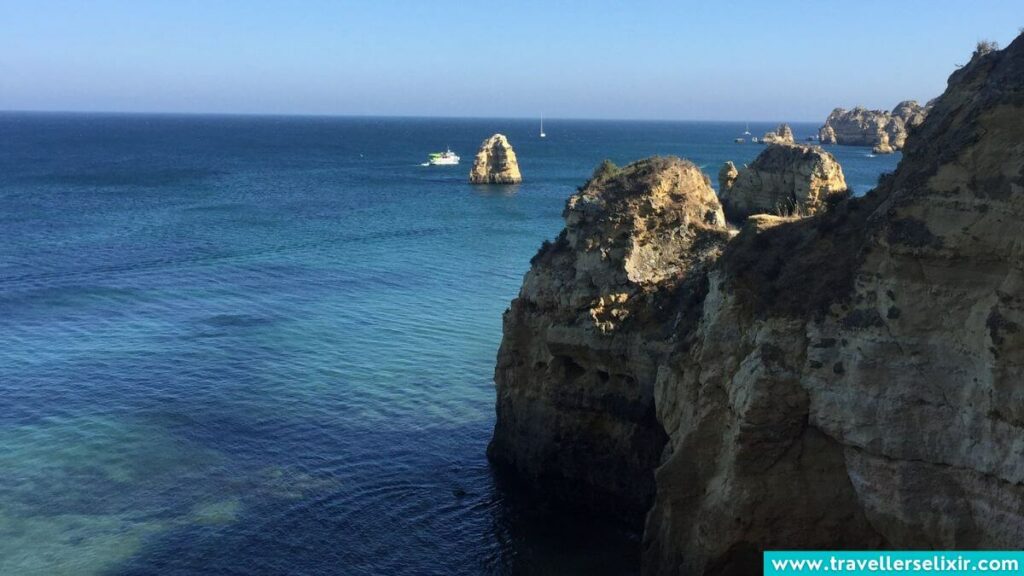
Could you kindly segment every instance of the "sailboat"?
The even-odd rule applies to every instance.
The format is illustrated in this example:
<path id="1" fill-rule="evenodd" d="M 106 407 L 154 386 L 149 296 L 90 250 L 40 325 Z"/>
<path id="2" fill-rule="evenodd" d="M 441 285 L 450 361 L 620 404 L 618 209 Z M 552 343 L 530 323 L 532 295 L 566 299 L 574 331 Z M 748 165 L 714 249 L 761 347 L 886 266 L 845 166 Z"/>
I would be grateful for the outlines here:
<path id="1" fill-rule="evenodd" d="M 744 134 L 746 136 L 752 135 L 751 134 L 749 130 L 749 123 L 746 124 L 746 128 Z"/>
<path id="2" fill-rule="evenodd" d="M 546 136 L 543 126 L 543 117 L 541 117 L 540 122 L 540 130 L 539 137 L 541 138 L 545 138 Z"/>

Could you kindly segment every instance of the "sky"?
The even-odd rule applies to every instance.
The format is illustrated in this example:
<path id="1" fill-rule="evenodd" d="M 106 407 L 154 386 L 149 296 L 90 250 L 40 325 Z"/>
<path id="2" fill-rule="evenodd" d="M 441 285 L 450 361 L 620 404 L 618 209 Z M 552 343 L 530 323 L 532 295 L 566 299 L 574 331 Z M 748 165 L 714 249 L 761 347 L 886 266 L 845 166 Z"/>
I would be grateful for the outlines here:
<path id="1" fill-rule="evenodd" d="M 209 0 L 60 1 L 50 0 L 0 0 L 0 110 L 489 117 L 523 117 L 781 121 L 821 121 L 835 106 L 891 109 L 901 99 L 925 101 L 941 93 L 953 68 L 968 61 L 976 42 L 986 38 L 1007 45 L 1024 25 L 1024 3 L 1018 0 L 844 2 L 781 0 L 741 1 L 477 1 Z"/>

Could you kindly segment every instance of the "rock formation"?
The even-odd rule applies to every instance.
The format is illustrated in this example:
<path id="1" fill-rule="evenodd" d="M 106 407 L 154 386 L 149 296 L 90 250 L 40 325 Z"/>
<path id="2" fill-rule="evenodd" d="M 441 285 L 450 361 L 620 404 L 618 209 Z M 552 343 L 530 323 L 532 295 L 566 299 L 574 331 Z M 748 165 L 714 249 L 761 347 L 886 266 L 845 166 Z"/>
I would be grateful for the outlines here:
<path id="1" fill-rule="evenodd" d="M 847 193 L 847 187 L 841 167 L 832 155 L 817 147 L 770 144 L 750 165 L 740 170 L 728 186 L 721 183 L 723 171 L 727 173 L 731 163 L 726 164 L 719 173 L 720 185 L 719 195 L 727 217 L 731 221 L 741 221 L 749 215 L 763 213 L 780 215 L 799 214 L 809 215 L 821 211 L 831 195 L 843 195 Z"/>
<path id="2" fill-rule="evenodd" d="M 792 144 L 795 142 L 793 133 L 789 125 L 784 123 L 778 126 L 775 131 L 771 131 L 764 134 L 762 141 L 767 144 L 777 143 L 780 144 Z"/>
<path id="3" fill-rule="evenodd" d="M 923 107 L 914 100 L 908 100 L 899 103 L 891 112 L 892 116 L 901 119 L 907 128 L 915 127 L 921 124 L 925 118 L 930 105 Z"/>
<path id="4" fill-rule="evenodd" d="M 882 138 L 887 138 L 889 146 L 895 151 L 903 148 L 909 129 L 920 125 L 927 115 L 930 105 L 923 107 L 913 100 L 900 102 L 891 112 L 876 110 L 868 110 L 860 106 L 848 111 L 842 108 L 835 108 L 819 131 L 819 139 L 824 144 L 833 144 L 863 146 L 882 146 Z"/>
<path id="5" fill-rule="evenodd" d="M 506 136 L 499 134 L 495 134 L 483 142 L 475 158 L 469 177 L 471 184 L 516 184 L 522 181 L 515 153 Z"/>
<path id="6" fill-rule="evenodd" d="M 720 169 L 718 174 L 719 190 L 719 194 L 729 190 L 732 186 L 739 174 L 739 172 L 732 161 L 726 161 Z"/>
<path id="7" fill-rule="evenodd" d="M 498 383 L 498 419 L 489 455 L 550 495 L 587 505 L 638 525 L 654 495 L 654 471 L 666 438 L 655 418 L 653 392 L 657 369 L 652 344 L 665 336 L 652 318 L 669 297 L 661 288 L 678 285 L 715 257 L 728 236 L 721 207 L 707 177 L 694 164 L 671 158 L 654 158 L 616 169 L 606 162 L 580 192 L 570 198 L 564 212 L 566 228 L 554 243 L 546 243 L 534 259 L 519 295 L 504 316 L 504 339 L 499 352 L 495 378 Z"/>
<path id="8" fill-rule="evenodd" d="M 889 141 L 889 135 L 886 133 L 882 133 L 880 136 L 880 142 L 872 148 L 872 154 L 890 154 L 895 152 Z"/>
<path id="9" fill-rule="evenodd" d="M 640 506 L 654 492 L 643 536 L 643 571 L 647 574 L 757 574 L 763 549 L 868 548 L 1017 549 L 1024 537 L 1024 228 L 1024 38 L 1005 49 L 978 55 L 950 77 L 948 88 L 907 142 L 900 167 L 863 198 L 848 199 L 812 218 L 750 217 L 737 237 L 726 241 L 712 198 L 697 172 L 682 161 L 634 163 L 620 180 L 591 182 L 566 209 L 566 229 L 555 244 L 541 250 L 505 320 L 505 334 L 496 371 L 498 420 L 490 455 L 533 479 L 603 495 L 598 510 Z M 641 173 L 662 175 L 648 182 Z"/>

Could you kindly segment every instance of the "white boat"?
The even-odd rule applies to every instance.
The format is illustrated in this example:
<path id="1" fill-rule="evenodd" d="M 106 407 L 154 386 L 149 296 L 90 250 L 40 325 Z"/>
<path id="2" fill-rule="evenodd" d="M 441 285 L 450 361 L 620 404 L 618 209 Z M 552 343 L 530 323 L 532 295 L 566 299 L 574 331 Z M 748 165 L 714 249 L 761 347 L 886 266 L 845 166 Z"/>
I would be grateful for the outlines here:
<path id="1" fill-rule="evenodd" d="M 428 162 L 429 165 L 456 165 L 459 163 L 460 157 L 453 152 L 448 148 L 445 152 L 431 153 Z"/>
<path id="2" fill-rule="evenodd" d="M 746 136 L 750 136 L 751 134 L 751 132 L 749 130 L 749 122 L 748 124 L 747 122 L 746 127 L 744 134 Z"/>
<path id="3" fill-rule="evenodd" d="M 543 117 L 541 117 L 540 122 L 540 130 L 539 137 L 541 138 L 545 138 L 546 136 L 543 126 Z"/>

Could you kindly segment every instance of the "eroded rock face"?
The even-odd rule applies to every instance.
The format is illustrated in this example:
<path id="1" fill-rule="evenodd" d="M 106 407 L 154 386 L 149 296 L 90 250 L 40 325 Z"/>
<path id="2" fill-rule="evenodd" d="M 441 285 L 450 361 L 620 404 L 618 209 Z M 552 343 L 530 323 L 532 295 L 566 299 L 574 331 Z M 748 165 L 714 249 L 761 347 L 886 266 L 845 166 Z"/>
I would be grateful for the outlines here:
<path id="1" fill-rule="evenodd" d="M 729 186 L 720 185 L 720 198 L 728 220 L 738 222 L 753 214 L 814 214 L 824 209 L 830 196 L 846 194 L 847 187 L 841 167 L 832 155 L 817 147 L 790 145 L 769 145 L 752 163 L 739 171 Z M 727 171 L 727 165 L 722 170 Z"/>
<path id="2" fill-rule="evenodd" d="M 879 143 L 872 148 L 872 154 L 890 154 L 895 152 L 895 151 L 889 142 L 889 137 L 887 133 L 881 134 L 881 139 Z"/>
<path id="3" fill-rule="evenodd" d="M 669 436 L 669 456 L 657 472 L 657 500 L 647 521 L 645 571 L 653 574 L 754 573 L 761 548 L 1014 548 L 1024 541 L 1024 418 L 1024 228 L 1024 42 L 1018 39 L 1009 49 L 979 57 L 951 77 L 948 90 L 908 142 L 899 170 L 866 198 L 849 201 L 820 217 L 744 230 L 728 247 L 712 273 L 701 319 L 689 349 L 676 351 L 660 370 L 655 395 L 659 418 Z"/>
<path id="4" fill-rule="evenodd" d="M 513 184 L 520 183 L 522 179 L 515 153 L 506 136 L 499 134 L 495 134 L 483 142 L 475 158 L 469 177 L 471 184 Z"/>
<path id="5" fill-rule="evenodd" d="M 653 158 L 618 169 L 606 163 L 580 192 L 570 198 L 564 212 L 566 228 L 555 242 L 542 247 L 504 319 L 504 334 L 496 369 L 498 419 L 489 452 L 491 459 L 516 471 L 519 476 L 559 498 L 588 506 L 638 525 L 654 494 L 654 471 L 666 438 L 654 415 L 653 390 L 657 366 L 654 361 L 668 336 L 658 310 L 676 286 L 700 275 L 704 263 L 714 258 L 728 236 L 720 204 L 706 176 L 693 164 L 674 158 Z"/>
<path id="6" fill-rule="evenodd" d="M 729 190 L 732 186 L 739 174 L 739 172 L 732 161 L 726 161 L 720 169 L 718 174 L 719 188 L 720 192 Z"/>
<path id="7" fill-rule="evenodd" d="M 851 110 L 835 108 L 819 131 L 819 139 L 824 144 L 832 144 L 877 147 L 885 149 L 886 145 L 894 151 L 902 149 L 909 130 L 921 124 L 927 115 L 929 107 L 922 107 L 915 100 L 902 101 L 890 112 L 878 110 L 868 110 L 862 107 L 857 107 Z"/>
<path id="8" fill-rule="evenodd" d="M 930 103 L 925 107 L 921 106 L 914 100 L 907 100 L 899 103 L 891 112 L 892 116 L 900 118 L 907 128 L 915 127 L 921 124 L 924 120 L 930 107 Z"/>
<path id="9" fill-rule="evenodd" d="M 768 132 L 764 134 L 762 141 L 767 144 L 777 143 L 780 144 L 792 144 L 795 142 L 793 132 L 788 124 L 783 123 L 778 126 L 775 131 Z"/>
<path id="10" fill-rule="evenodd" d="M 1024 39 L 1019 38 L 1005 50 L 979 54 L 950 77 L 948 89 L 907 141 L 901 166 L 872 192 L 809 218 L 753 216 L 722 250 L 721 231 L 709 224 L 680 225 L 681 215 L 667 220 L 690 241 L 676 242 L 645 203 L 577 199 L 557 250 L 542 250 L 509 314 L 497 372 L 499 425 L 494 441 L 502 453 L 527 456 L 529 474 L 590 484 L 606 470 L 635 470 L 638 443 L 623 456 L 622 410 L 606 410 L 596 398 L 607 398 L 609 387 L 598 373 L 589 386 L 557 374 L 544 350 L 561 349 L 582 371 L 637 375 L 636 382 L 651 382 L 657 425 L 639 437 L 666 440 L 655 479 L 655 497 L 645 522 L 643 570 L 646 574 L 758 574 L 761 550 L 775 548 L 1018 548 L 1024 540 L 1024 205 Z M 659 274 L 650 266 L 630 277 L 627 254 L 634 254 L 641 236 L 674 254 L 658 256 L 683 274 Z M 608 307 L 626 310 L 605 330 L 596 322 Z M 635 493 L 620 493 L 612 481 L 606 495 L 636 502 Z M 559 346 L 557 335 L 576 332 L 573 346 Z M 598 296 L 621 291 L 632 295 L 621 301 Z"/>

